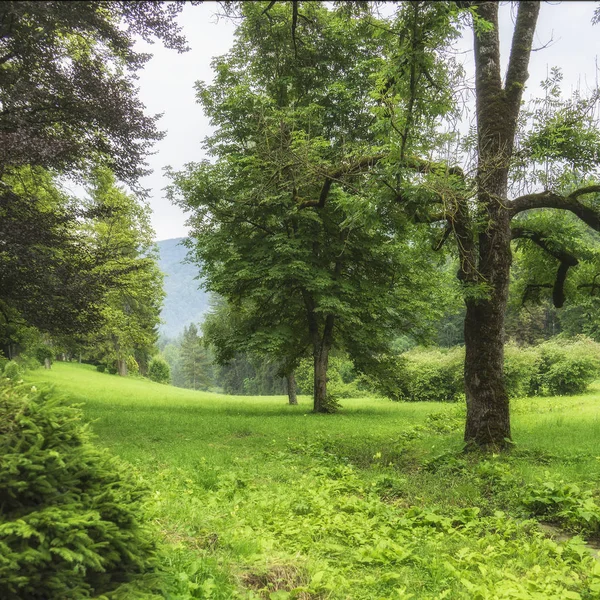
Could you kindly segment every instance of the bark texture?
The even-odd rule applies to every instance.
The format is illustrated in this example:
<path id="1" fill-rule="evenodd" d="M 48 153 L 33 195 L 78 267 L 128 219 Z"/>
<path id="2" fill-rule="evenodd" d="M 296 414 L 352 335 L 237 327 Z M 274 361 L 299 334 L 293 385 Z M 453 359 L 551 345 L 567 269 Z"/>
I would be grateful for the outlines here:
<path id="1" fill-rule="evenodd" d="M 463 247 L 461 259 L 461 277 L 465 282 L 478 285 L 466 299 L 465 342 L 466 349 L 465 372 L 465 386 L 467 405 L 465 442 L 481 447 L 505 447 L 511 439 L 509 404 L 504 381 L 504 322 L 511 266 L 511 215 L 506 203 L 509 165 L 512 155 L 517 122 L 539 8 L 539 2 L 520 2 L 505 83 L 503 87 L 500 66 L 500 48 L 498 32 L 498 4 L 494 2 L 481 2 L 476 4 L 479 16 L 493 25 L 489 31 L 477 31 L 474 36 L 478 141 L 477 206 L 476 222 L 483 220 L 485 224 Z"/>
<path id="2" fill-rule="evenodd" d="M 286 379 L 288 399 L 290 405 L 298 405 L 297 394 L 297 386 L 295 377 L 295 373 L 292 371 L 286 375 Z"/>

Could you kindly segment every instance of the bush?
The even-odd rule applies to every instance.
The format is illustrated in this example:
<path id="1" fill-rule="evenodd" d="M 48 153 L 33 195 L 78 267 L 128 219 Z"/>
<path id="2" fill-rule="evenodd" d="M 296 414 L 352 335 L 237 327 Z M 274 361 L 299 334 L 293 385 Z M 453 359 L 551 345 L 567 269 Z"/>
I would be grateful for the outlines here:
<path id="1" fill-rule="evenodd" d="M 100 365 L 96 365 L 96 370 L 101 373 L 103 373 L 105 372 L 107 368 L 105 364 L 98 364 Z"/>
<path id="2" fill-rule="evenodd" d="M 535 383 L 540 363 L 540 353 L 538 349 L 534 347 L 528 348 L 522 348 L 510 343 L 505 346 L 504 359 L 504 369 L 506 388 L 509 398 L 515 398 L 535 395 L 536 389 Z"/>
<path id="3" fill-rule="evenodd" d="M 20 365 L 16 361 L 11 360 L 5 364 L 3 373 L 5 378 L 15 381 L 21 378 L 22 372 Z"/>
<path id="4" fill-rule="evenodd" d="M 537 392 L 546 395 L 570 395 L 584 392 L 592 381 L 597 378 L 600 373 L 600 345 L 585 337 L 581 337 L 573 340 L 552 340 L 544 343 L 539 346 L 541 357 L 536 383 Z"/>
<path id="5" fill-rule="evenodd" d="M 404 400 L 411 401 L 436 401 L 451 402 L 458 401 L 464 393 L 463 370 L 464 350 L 461 346 L 450 349 L 426 349 L 418 348 L 403 354 L 406 361 L 403 371 L 404 387 Z"/>
<path id="6" fill-rule="evenodd" d="M 35 357 L 41 365 L 45 365 L 47 359 L 50 363 L 55 358 L 54 351 L 50 347 L 46 346 L 39 346 L 35 351 Z"/>
<path id="7" fill-rule="evenodd" d="M 151 566 L 155 549 L 149 534 L 139 521 L 142 496 L 126 469 L 106 452 L 95 448 L 83 423 L 79 409 L 68 406 L 49 392 L 37 392 L 35 388 L 4 381 L 0 385 L 0 505 L 0 597 L 6 600 L 31 600 L 41 598 L 48 600 L 72 600 L 92 597 L 114 590 Z"/>
<path id="8" fill-rule="evenodd" d="M 153 381 L 160 383 L 168 384 L 170 381 L 170 368 L 168 363 L 160 356 L 156 356 L 152 358 L 149 364 L 148 371 L 148 377 Z"/>

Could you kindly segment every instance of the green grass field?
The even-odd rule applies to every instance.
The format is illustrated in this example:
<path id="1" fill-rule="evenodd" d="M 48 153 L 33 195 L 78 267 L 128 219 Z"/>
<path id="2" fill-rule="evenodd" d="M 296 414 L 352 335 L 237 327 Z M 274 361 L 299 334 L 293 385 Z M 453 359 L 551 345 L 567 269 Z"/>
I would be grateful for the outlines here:
<path id="1" fill-rule="evenodd" d="M 37 386 L 51 384 L 71 401 L 84 403 L 83 410 L 98 437 L 97 442 L 130 463 L 148 489 L 147 511 L 164 543 L 164 568 L 171 574 L 171 598 L 360 599 L 370 600 L 427 599 L 600 599 L 600 566 L 582 539 L 596 540 L 600 527 L 598 500 L 600 476 L 600 387 L 578 397 L 524 399 L 513 402 L 514 449 L 508 456 L 481 456 L 461 454 L 462 406 L 431 403 L 396 403 L 374 398 L 345 400 L 339 415 L 313 415 L 309 399 L 301 397 L 299 407 L 288 406 L 284 397 L 236 397 L 197 392 L 100 373 L 85 365 L 56 363 L 51 371 L 32 371 L 26 378 Z M 537 521 L 551 521 L 569 534 L 583 534 L 560 544 L 542 534 Z"/>

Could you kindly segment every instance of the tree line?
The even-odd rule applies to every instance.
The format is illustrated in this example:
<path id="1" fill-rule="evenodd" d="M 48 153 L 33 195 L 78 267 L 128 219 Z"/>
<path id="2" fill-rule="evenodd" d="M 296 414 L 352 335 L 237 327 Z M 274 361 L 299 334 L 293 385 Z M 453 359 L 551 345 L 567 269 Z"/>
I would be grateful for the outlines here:
<path id="1" fill-rule="evenodd" d="M 562 97 L 559 71 L 553 70 L 544 83 L 545 96 L 525 107 L 523 100 L 540 2 L 519 2 L 506 73 L 501 72 L 498 2 L 420 1 L 395 3 L 388 17 L 377 13 L 375 3 L 231 2 L 222 7 L 239 23 L 232 51 L 214 60 L 215 80 L 196 84 L 197 98 L 215 130 L 203 143 L 209 159 L 171 173 L 170 198 L 190 212 L 188 247 L 208 290 L 220 295 L 224 317 L 207 321 L 217 363 L 226 364 L 242 353 L 269 361 L 289 383 L 299 365 L 310 356 L 315 412 L 335 412 L 336 402 L 327 385 L 331 356 L 346 355 L 356 371 L 386 386 L 399 375 L 394 343 L 402 333 L 417 341 L 428 339 L 457 297 L 464 305 L 462 332 L 465 346 L 466 443 L 478 447 L 507 447 L 511 438 L 509 402 L 504 377 L 504 348 L 511 269 L 522 304 L 549 303 L 560 309 L 570 296 L 585 314 L 596 315 L 600 135 L 595 118 L 599 92 Z M 15 2 L 0 7 L 1 246 L 0 251 L 0 342 L 6 355 L 28 336 L 99 361 L 110 361 L 122 375 L 130 368 L 144 370 L 154 349 L 161 298 L 161 277 L 154 260 L 148 216 L 138 184 L 149 148 L 161 137 L 155 116 L 146 116 L 134 86 L 135 74 L 149 57 L 134 50 L 134 38 L 157 39 L 177 52 L 187 49 L 175 20 L 182 3 Z M 466 28 L 471 30 L 475 63 L 474 126 L 465 136 L 456 127 L 463 105 L 457 90 L 468 87 L 467 75 L 452 55 L 453 44 Z M 69 176 L 88 187 L 88 200 L 75 202 L 60 185 Z"/>

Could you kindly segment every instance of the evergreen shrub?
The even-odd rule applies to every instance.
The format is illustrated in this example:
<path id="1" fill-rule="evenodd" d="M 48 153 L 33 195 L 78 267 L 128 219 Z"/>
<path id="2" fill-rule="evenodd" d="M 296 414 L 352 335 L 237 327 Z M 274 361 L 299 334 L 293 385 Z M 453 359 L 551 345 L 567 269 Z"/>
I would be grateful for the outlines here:
<path id="1" fill-rule="evenodd" d="M 170 369 L 169 364 L 160 355 L 153 357 L 148 366 L 148 377 L 153 381 L 168 384 L 170 381 Z"/>
<path id="2" fill-rule="evenodd" d="M 3 379 L 0 383 L 0 597 L 4 600 L 70 600 L 112 596 L 137 575 L 150 569 L 154 560 L 154 545 L 149 533 L 139 519 L 143 492 L 136 485 L 132 476 L 117 460 L 91 443 L 89 431 L 82 423 L 80 409 L 65 404 L 52 393 Z"/>

